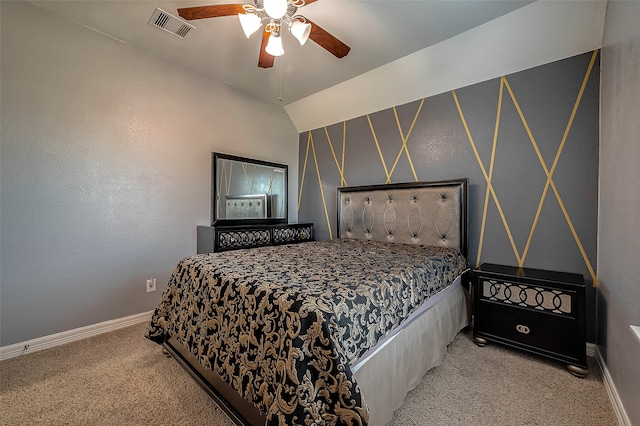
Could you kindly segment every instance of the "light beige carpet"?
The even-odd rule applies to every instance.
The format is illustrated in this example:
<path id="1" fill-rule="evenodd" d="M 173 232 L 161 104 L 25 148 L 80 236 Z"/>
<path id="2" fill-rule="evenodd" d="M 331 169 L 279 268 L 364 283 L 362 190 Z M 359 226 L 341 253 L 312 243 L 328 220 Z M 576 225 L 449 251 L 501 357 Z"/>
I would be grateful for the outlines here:
<path id="1" fill-rule="evenodd" d="M 2 425 L 219 425 L 226 426 L 231 424 L 205 393 L 175 361 L 164 356 L 160 347 L 143 337 L 145 325 L 137 325 L 82 341 L 0 362 L 0 421 Z M 607 396 L 596 362 L 589 358 L 590 374 L 586 379 L 575 378 L 566 371 L 563 365 L 492 344 L 481 349 L 473 344 L 468 331 L 460 334 L 450 346 L 443 364 L 427 373 L 419 386 L 409 394 L 404 404 L 396 414 L 393 425 L 616 425 L 617 421 Z"/>

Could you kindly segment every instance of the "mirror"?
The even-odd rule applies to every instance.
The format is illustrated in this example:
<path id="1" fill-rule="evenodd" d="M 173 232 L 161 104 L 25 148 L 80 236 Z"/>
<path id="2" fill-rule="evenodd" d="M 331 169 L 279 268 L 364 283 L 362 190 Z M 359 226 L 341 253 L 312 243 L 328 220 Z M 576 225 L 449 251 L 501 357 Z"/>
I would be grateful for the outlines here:
<path id="1" fill-rule="evenodd" d="M 253 223 L 259 224 L 270 223 L 287 223 L 288 205 L 287 196 L 288 166 L 284 165 L 219 153 L 214 152 L 212 156 L 212 225 L 228 224 L 226 225 Z"/>

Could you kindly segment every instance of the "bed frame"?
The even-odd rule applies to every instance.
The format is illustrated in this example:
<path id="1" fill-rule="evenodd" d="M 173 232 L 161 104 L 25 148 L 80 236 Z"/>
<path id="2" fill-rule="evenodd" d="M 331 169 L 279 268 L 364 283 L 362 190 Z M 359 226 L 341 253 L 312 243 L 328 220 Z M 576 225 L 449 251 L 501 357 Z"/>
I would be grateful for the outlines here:
<path id="1" fill-rule="evenodd" d="M 338 237 L 426 245 L 445 246 L 458 249 L 463 255 L 467 256 L 467 206 L 468 180 L 465 178 L 445 181 L 406 183 L 338 188 Z M 172 337 L 163 344 L 165 354 L 176 359 L 185 369 L 202 387 L 234 424 L 244 426 L 264 426 L 267 417 L 260 413 L 254 405 L 244 399 L 215 373 L 202 367 L 193 356 Z"/>

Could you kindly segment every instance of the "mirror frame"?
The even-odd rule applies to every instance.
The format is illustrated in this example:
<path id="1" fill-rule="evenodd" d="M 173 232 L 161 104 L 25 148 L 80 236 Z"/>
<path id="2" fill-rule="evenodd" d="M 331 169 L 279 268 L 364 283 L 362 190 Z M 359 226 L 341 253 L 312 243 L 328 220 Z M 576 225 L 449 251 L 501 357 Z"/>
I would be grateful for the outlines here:
<path id="1" fill-rule="evenodd" d="M 211 226 L 219 225 L 252 225 L 275 224 L 288 224 L 288 166 L 284 164 L 274 163 L 260 160 L 237 156 L 216 152 L 212 152 L 211 212 Z M 276 218 L 238 219 L 217 218 L 216 200 L 218 187 L 217 182 L 218 160 L 228 160 L 255 165 L 284 169 L 284 194 L 285 198 L 284 205 L 284 217 Z"/>

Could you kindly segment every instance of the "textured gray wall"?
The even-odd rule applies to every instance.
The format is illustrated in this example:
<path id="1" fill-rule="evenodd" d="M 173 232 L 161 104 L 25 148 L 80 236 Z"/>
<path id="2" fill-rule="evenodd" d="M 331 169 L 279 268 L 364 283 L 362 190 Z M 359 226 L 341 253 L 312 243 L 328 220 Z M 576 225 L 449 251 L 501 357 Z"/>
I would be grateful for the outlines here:
<path id="1" fill-rule="evenodd" d="M 581 273 L 588 283 L 588 338 L 592 342 L 595 316 L 593 282 L 595 278 L 598 195 L 599 54 L 595 51 L 541 66 L 301 134 L 299 154 L 299 222 L 314 222 L 317 239 L 336 238 L 336 191 L 337 187 L 390 182 L 425 181 L 467 177 L 470 181 L 469 232 L 469 258 L 473 266 L 486 262 Z"/>
<path id="2" fill-rule="evenodd" d="M 297 131 L 282 109 L 247 95 L 45 11 L 27 2 L 1 2 L 1 219 L 1 346 L 147 311 L 154 308 L 178 260 L 196 252 L 196 226 L 210 224 L 211 151 L 216 151 L 288 164 L 292 180 L 289 186 L 292 200 L 297 195 Z M 158 292 L 146 294 L 145 281 L 151 274 L 157 278 Z M 247 114 L 256 126 L 246 126 Z M 295 203 L 289 213 L 295 221 Z"/>
<path id="3" fill-rule="evenodd" d="M 609 1 L 602 54 L 600 188 L 599 234 L 598 247 L 598 270 L 599 278 L 597 311 L 598 325 L 596 342 L 604 359 L 628 418 L 627 424 L 640 425 L 640 341 L 631 333 L 630 325 L 640 326 L 640 282 L 637 269 L 640 256 L 640 191 L 638 187 L 640 176 L 640 28 L 640 2 Z"/>

